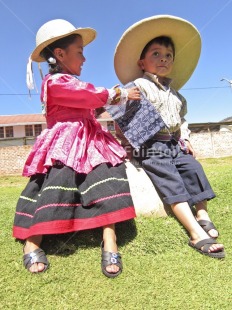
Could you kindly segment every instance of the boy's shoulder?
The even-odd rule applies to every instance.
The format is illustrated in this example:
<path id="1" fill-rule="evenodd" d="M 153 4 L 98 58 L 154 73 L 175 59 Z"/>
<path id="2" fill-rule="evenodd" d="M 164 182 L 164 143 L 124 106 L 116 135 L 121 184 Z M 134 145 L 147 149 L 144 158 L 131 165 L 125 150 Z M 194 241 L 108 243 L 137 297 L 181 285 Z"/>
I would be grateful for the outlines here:
<path id="1" fill-rule="evenodd" d="M 153 83 L 145 78 L 141 77 L 142 78 L 139 78 L 133 81 L 129 82 L 122 87 L 126 88 L 130 88 L 136 86 L 141 89 L 145 89 L 143 88 L 147 89 L 145 88 L 150 84 L 151 84 Z"/>
<path id="2" fill-rule="evenodd" d="M 145 77 L 139 77 L 141 78 L 136 78 L 138 79 L 134 80 L 134 84 L 139 87 L 140 86 L 147 86 L 155 83 L 153 83 L 153 82 Z"/>

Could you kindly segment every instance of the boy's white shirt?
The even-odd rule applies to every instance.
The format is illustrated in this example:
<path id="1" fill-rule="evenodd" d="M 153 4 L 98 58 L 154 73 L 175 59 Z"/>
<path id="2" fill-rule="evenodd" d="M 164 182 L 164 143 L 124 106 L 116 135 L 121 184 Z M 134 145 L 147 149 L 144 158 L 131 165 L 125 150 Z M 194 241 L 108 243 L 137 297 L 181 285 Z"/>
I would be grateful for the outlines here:
<path id="1" fill-rule="evenodd" d="M 165 134 L 170 133 L 172 134 L 176 132 L 180 131 L 180 137 L 183 139 L 189 140 L 190 135 L 190 131 L 188 128 L 188 124 L 184 117 L 187 113 L 187 104 L 185 98 L 176 91 L 170 87 L 171 79 L 166 78 L 166 85 L 164 86 L 160 84 L 156 75 L 146 72 L 145 72 L 142 78 L 137 78 L 134 82 L 139 89 L 144 93 L 146 97 L 152 104 L 160 114 L 168 128 L 169 129 L 165 128 L 158 133 Z"/>

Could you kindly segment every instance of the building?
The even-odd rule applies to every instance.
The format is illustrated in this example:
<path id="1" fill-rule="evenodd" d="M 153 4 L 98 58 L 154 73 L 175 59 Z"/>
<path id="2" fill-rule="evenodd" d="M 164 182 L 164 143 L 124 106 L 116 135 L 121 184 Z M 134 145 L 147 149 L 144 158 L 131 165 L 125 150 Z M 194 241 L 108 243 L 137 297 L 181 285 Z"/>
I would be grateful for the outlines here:
<path id="1" fill-rule="evenodd" d="M 3 146 L 31 145 L 34 143 L 35 139 L 42 131 L 42 130 L 46 128 L 46 121 L 45 117 L 41 114 L 26 114 L 22 115 L 8 115 L 0 116 L 0 147 Z M 99 115 L 98 119 L 101 124 L 106 127 L 109 131 L 114 132 L 115 129 L 113 120 L 107 112 L 102 113 L 104 114 Z"/>
<path id="2" fill-rule="evenodd" d="M 46 121 L 45 117 L 41 114 L 26 114 L 24 115 L 0 115 L 0 147 L 3 146 L 30 145 L 34 143 L 35 139 L 42 131 L 42 130 L 46 128 Z"/>

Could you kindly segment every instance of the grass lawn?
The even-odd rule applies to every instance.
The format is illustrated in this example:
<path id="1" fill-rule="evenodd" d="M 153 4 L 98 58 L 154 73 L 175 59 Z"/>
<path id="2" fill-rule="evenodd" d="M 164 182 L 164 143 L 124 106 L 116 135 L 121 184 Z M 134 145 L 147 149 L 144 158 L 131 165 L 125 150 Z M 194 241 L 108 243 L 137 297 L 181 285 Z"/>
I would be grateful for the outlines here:
<path id="1" fill-rule="evenodd" d="M 17 200 L 28 179 L 18 176 L 0 176 L 1 205 L 0 212 L 0 309 L 31 309 L 66 310 L 81 309 L 85 310 L 100 309 L 106 310 L 131 309 L 165 310 L 174 309 L 184 310 L 213 309 L 217 310 L 232 309 L 232 254 L 231 237 L 232 215 L 232 157 L 227 158 L 200 160 L 217 195 L 215 199 L 209 202 L 209 212 L 220 233 L 219 241 L 224 243 L 227 255 L 224 260 L 217 260 L 201 255 L 188 246 L 188 235 L 176 219 L 170 216 L 166 218 L 138 217 L 133 221 L 117 224 L 117 230 L 119 249 L 123 257 L 124 271 L 118 278 L 108 279 L 100 271 L 100 246 L 102 231 L 98 229 L 72 234 L 53 236 L 47 236 L 43 243 L 43 247 L 46 251 L 51 267 L 47 272 L 37 275 L 30 274 L 22 267 L 22 244 L 12 239 L 12 224 Z"/>

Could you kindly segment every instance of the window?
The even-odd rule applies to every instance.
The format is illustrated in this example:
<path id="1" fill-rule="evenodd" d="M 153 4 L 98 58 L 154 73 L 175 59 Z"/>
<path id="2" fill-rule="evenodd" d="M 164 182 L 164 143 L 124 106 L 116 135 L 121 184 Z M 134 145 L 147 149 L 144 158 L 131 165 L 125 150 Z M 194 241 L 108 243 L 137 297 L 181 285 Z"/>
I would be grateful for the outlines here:
<path id="1" fill-rule="evenodd" d="M 13 131 L 13 126 L 7 126 L 9 127 L 5 127 L 6 137 L 13 137 L 14 136 Z"/>
<path id="2" fill-rule="evenodd" d="M 0 127 L 0 138 L 4 138 L 4 127 Z"/>
<path id="3" fill-rule="evenodd" d="M 25 125 L 25 136 L 28 137 L 33 136 L 33 126 L 31 125 Z"/>
<path id="4" fill-rule="evenodd" d="M 35 126 L 34 124 L 34 128 L 35 136 L 41 135 L 40 134 L 42 131 L 42 125 L 40 124 L 36 124 Z"/>
<path id="5" fill-rule="evenodd" d="M 107 121 L 107 129 L 110 131 L 115 131 L 115 129 L 114 122 L 112 121 Z"/>

